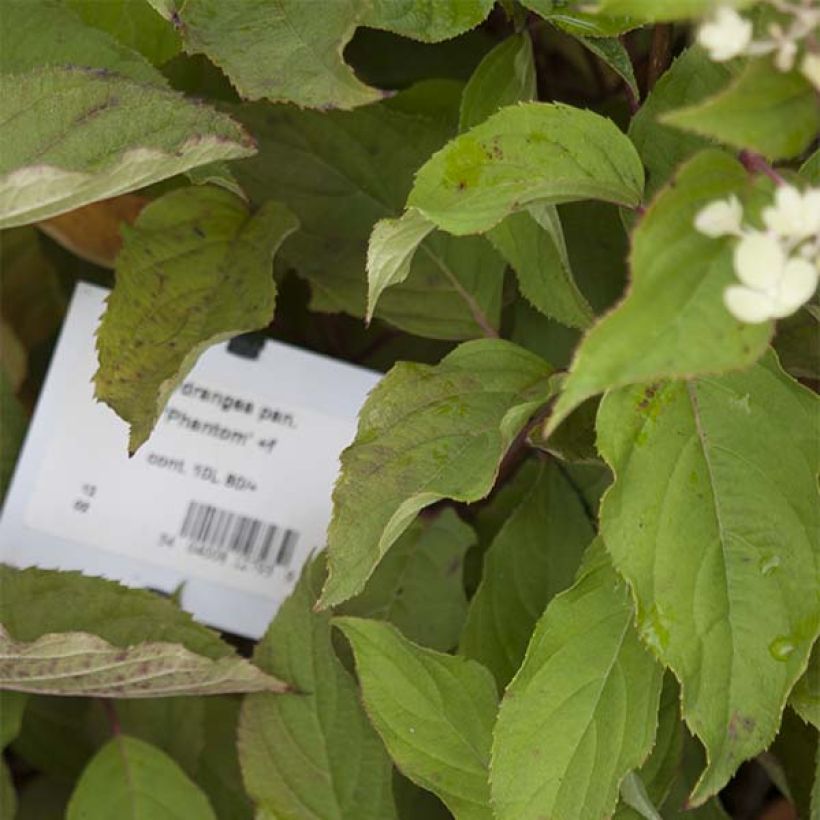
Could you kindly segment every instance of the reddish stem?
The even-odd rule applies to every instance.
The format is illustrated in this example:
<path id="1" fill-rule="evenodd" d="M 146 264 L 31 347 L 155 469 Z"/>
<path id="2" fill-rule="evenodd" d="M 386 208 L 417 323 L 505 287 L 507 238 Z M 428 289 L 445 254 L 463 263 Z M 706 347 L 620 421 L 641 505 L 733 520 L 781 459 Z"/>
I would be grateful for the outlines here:
<path id="1" fill-rule="evenodd" d="M 771 179 L 778 185 L 785 185 L 786 181 L 775 169 L 770 166 L 763 157 L 758 154 L 745 149 L 740 152 L 739 157 L 740 161 L 749 172 L 756 173 L 761 173 L 767 176 Z"/>

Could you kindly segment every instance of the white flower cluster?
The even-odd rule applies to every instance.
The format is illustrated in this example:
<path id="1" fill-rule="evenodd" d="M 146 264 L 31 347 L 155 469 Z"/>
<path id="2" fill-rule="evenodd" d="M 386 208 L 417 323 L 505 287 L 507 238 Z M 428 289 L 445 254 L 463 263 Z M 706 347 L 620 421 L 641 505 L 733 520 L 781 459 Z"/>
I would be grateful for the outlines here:
<path id="1" fill-rule="evenodd" d="M 788 24 L 771 23 L 768 28 L 768 38 L 754 40 L 752 21 L 742 16 L 730 6 L 720 6 L 710 19 L 703 23 L 698 30 L 697 40 L 708 52 L 712 60 L 722 62 L 741 56 L 758 56 L 774 53 L 774 63 L 780 71 L 790 71 L 795 65 L 802 42 L 809 45 L 800 61 L 800 70 L 815 87 L 820 89 L 820 55 L 814 49 L 814 39 L 820 23 L 820 5 L 814 0 L 800 0 L 791 3 L 787 0 L 768 0 L 769 4 L 788 17 Z"/>
<path id="2" fill-rule="evenodd" d="M 762 215 L 765 231 L 742 225 L 743 213 L 742 205 L 735 196 L 712 202 L 697 213 L 694 224 L 697 230 L 710 237 L 735 236 L 740 238 L 734 249 L 734 268 L 740 284 L 729 285 L 724 292 L 724 302 L 730 313 L 740 320 L 749 323 L 759 323 L 774 318 L 782 318 L 795 312 L 813 296 L 820 279 L 820 187 L 801 192 L 788 184 L 777 187 L 773 204 L 763 210 Z"/>

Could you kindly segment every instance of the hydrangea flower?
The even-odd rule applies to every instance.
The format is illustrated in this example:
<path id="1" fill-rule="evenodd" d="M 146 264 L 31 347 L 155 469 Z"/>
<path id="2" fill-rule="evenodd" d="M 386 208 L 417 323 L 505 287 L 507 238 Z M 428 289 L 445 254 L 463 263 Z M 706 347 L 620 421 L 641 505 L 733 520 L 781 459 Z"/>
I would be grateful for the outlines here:
<path id="1" fill-rule="evenodd" d="M 741 224 L 743 213 L 742 205 L 736 196 L 732 195 L 727 200 L 718 200 L 709 204 L 696 215 L 695 226 L 698 231 L 713 238 L 728 235 L 739 235 L 741 231 Z"/>
<path id="2" fill-rule="evenodd" d="M 752 40 L 753 27 L 751 21 L 745 19 L 732 8 L 723 6 L 717 9 L 711 19 L 700 26 L 697 36 L 698 43 L 707 50 L 711 59 L 717 62 L 727 61 L 744 53 Z"/>
<path id="3" fill-rule="evenodd" d="M 774 205 L 763 209 L 762 216 L 764 223 L 769 230 L 777 234 L 799 240 L 820 234 L 820 189 L 810 189 L 803 193 L 793 186 L 783 185 L 776 190 Z"/>

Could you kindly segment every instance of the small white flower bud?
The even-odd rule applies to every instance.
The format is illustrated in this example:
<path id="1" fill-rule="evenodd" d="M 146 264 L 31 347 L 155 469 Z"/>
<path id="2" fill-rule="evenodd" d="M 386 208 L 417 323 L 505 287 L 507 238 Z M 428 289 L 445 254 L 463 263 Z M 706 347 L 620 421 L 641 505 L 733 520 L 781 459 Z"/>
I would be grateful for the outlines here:
<path id="1" fill-rule="evenodd" d="M 700 45 L 707 50 L 711 59 L 718 62 L 727 61 L 742 54 L 752 39 L 753 27 L 751 22 L 740 15 L 733 9 L 729 7 L 720 7 L 709 21 L 701 25 L 698 31 L 697 38 Z"/>
<path id="2" fill-rule="evenodd" d="M 769 230 L 782 237 L 800 239 L 820 234 L 820 189 L 809 189 L 803 194 L 796 188 L 790 185 L 781 185 L 776 190 L 774 204 L 764 209 L 762 213 L 762 219 Z"/>

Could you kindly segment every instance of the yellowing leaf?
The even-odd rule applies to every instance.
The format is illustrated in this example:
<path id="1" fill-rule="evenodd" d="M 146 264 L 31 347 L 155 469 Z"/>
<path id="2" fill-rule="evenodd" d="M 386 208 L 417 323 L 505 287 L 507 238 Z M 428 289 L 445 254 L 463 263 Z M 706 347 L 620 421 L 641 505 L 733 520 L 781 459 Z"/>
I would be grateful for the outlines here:
<path id="1" fill-rule="evenodd" d="M 272 276 L 271 259 L 280 242 L 298 226 L 295 218 L 281 203 L 269 202 L 252 215 L 243 201 L 224 189 L 208 186 L 175 190 L 148 206 L 125 236 L 125 243 L 117 261 L 117 279 L 98 333 L 99 369 L 95 377 L 96 395 L 132 426 L 128 449 L 133 453 L 147 438 L 170 393 L 207 347 L 232 335 L 265 327 L 273 318 L 276 291 Z"/>

